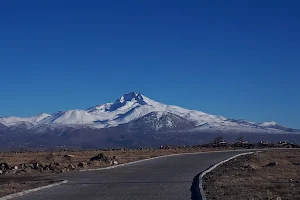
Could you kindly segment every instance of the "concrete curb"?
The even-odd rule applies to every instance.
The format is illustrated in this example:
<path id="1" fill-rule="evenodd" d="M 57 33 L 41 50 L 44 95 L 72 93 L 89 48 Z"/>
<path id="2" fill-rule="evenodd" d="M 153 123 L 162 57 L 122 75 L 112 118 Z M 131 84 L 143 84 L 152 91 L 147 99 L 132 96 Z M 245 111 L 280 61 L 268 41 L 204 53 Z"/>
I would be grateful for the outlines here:
<path id="1" fill-rule="evenodd" d="M 216 164 L 212 166 L 206 170 L 201 173 L 199 179 L 199 185 L 201 197 L 201 200 L 207 200 L 205 194 L 205 193 L 203 189 L 202 179 L 205 175 L 213 170 L 217 167 L 235 158 L 246 155 L 252 154 L 255 152 L 248 152 L 246 153 L 242 153 L 231 157 Z M 255 151 L 258 152 L 260 151 Z"/>
<path id="2" fill-rule="evenodd" d="M 7 200 L 22 196 L 30 193 L 46 189 L 54 187 L 60 185 L 68 183 L 68 182 L 69 181 L 66 180 L 56 183 L 40 187 L 33 189 L 28 190 L 13 194 L 2 197 L 0 197 L 0 200 Z"/>
<path id="3" fill-rule="evenodd" d="M 216 151 L 200 152 L 186 153 L 176 154 L 172 154 L 160 156 L 140 160 L 126 163 L 112 166 L 101 168 L 91 169 L 87 169 L 79 170 L 80 172 L 91 171 L 96 171 L 112 169 L 117 167 L 121 167 L 124 166 L 138 163 L 155 159 L 169 157 L 173 156 L 188 155 L 198 154 L 207 153 L 212 153 L 217 152 L 215 153 L 222 152 L 233 152 L 244 151 L 248 151 L 246 150 L 228 150 L 224 151 Z M 249 151 L 253 151 L 253 149 L 249 149 Z"/>

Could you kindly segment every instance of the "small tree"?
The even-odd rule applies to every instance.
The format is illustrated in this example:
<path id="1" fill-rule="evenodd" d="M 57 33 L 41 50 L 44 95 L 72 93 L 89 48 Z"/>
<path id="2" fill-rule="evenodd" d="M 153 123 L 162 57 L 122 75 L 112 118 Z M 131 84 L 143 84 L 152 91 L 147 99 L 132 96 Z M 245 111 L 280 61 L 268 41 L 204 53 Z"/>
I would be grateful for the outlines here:
<path id="1" fill-rule="evenodd" d="M 224 139 L 224 137 L 222 136 L 216 136 L 218 137 L 214 138 L 213 143 L 215 143 L 215 144 L 220 142 L 221 141 L 225 140 Z"/>

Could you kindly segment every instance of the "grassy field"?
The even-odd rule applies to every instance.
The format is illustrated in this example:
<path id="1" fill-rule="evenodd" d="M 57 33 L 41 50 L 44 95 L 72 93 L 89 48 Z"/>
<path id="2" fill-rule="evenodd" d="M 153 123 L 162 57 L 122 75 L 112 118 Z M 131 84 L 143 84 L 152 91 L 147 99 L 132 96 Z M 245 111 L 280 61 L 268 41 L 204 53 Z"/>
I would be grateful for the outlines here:
<path id="1" fill-rule="evenodd" d="M 300 150 L 293 149 L 277 150 L 272 150 L 239 157 L 224 164 L 218 167 L 210 173 L 207 174 L 203 179 L 203 187 L 206 193 L 207 199 L 226 200 L 267 199 L 282 200 L 286 199 L 291 200 L 300 200 Z"/>

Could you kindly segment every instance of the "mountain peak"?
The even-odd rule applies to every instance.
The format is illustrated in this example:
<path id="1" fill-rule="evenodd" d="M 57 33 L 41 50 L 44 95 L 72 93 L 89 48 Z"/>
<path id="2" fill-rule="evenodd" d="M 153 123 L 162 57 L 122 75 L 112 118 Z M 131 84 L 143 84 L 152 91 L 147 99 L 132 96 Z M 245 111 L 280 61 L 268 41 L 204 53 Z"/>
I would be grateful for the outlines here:
<path id="1" fill-rule="evenodd" d="M 141 100 L 143 99 L 143 95 L 141 93 L 137 92 L 133 92 L 135 91 L 131 92 L 130 92 L 123 95 L 118 99 L 117 98 L 116 102 L 122 102 L 120 103 L 127 101 L 132 101 L 133 99 L 137 100 Z"/>
<path id="2" fill-rule="evenodd" d="M 110 107 L 109 111 L 112 111 L 116 110 L 121 107 L 126 106 L 124 105 L 131 106 L 132 104 L 147 105 L 148 105 L 147 101 L 148 99 L 140 93 L 138 92 L 131 92 L 123 95 L 114 102 Z"/>
<path id="3" fill-rule="evenodd" d="M 114 103 L 108 103 L 99 105 L 86 109 L 87 112 L 95 114 L 95 113 L 100 114 L 98 113 L 111 112 L 121 109 L 123 113 L 126 110 L 131 110 L 138 107 L 145 105 L 146 106 L 161 106 L 161 104 L 157 102 L 150 99 L 142 94 L 143 93 L 133 91 L 122 95 L 122 96 L 115 100 Z"/>

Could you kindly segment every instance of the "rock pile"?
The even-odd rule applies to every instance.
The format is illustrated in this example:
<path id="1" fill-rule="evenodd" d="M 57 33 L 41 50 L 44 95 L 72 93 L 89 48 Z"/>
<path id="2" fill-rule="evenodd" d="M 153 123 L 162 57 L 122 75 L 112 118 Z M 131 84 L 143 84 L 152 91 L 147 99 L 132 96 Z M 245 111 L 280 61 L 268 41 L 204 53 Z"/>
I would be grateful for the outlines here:
<path id="1" fill-rule="evenodd" d="M 114 155 L 113 158 L 109 158 L 109 157 L 102 153 L 100 153 L 95 156 L 89 159 L 89 161 L 84 162 L 84 161 L 76 163 L 72 162 L 74 155 L 68 154 L 62 157 L 67 158 L 68 162 L 64 162 L 60 163 L 56 162 L 52 159 L 49 160 L 49 164 L 41 163 L 35 160 L 32 161 L 28 163 L 23 163 L 19 165 L 16 166 L 12 165 L 12 166 L 5 162 L 1 163 L 0 164 L 0 175 L 9 174 L 14 174 L 19 175 L 17 174 L 32 173 L 32 174 L 39 173 L 60 173 L 72 171 L 76 170 L 80 170 L 84 168 L 93 167 L 98 167 L 110 165 L 119 165 L 118 161 Z"/>
<path id="2" fill-rule="evenodd" d="M 61 173 L 70 171 L 77 170 L 76 166 L 72 164 L 70 164 L 67 166 L 63 166 L 58 163 L 52 163 L 44 165 L 38 162 L 33 162 L 29 163 L 24 163 L 17 166 L 11 166 L 6 163 L 0 163 L 0 175 L 5 174 L 14 174 L 33 173 Z"/>

